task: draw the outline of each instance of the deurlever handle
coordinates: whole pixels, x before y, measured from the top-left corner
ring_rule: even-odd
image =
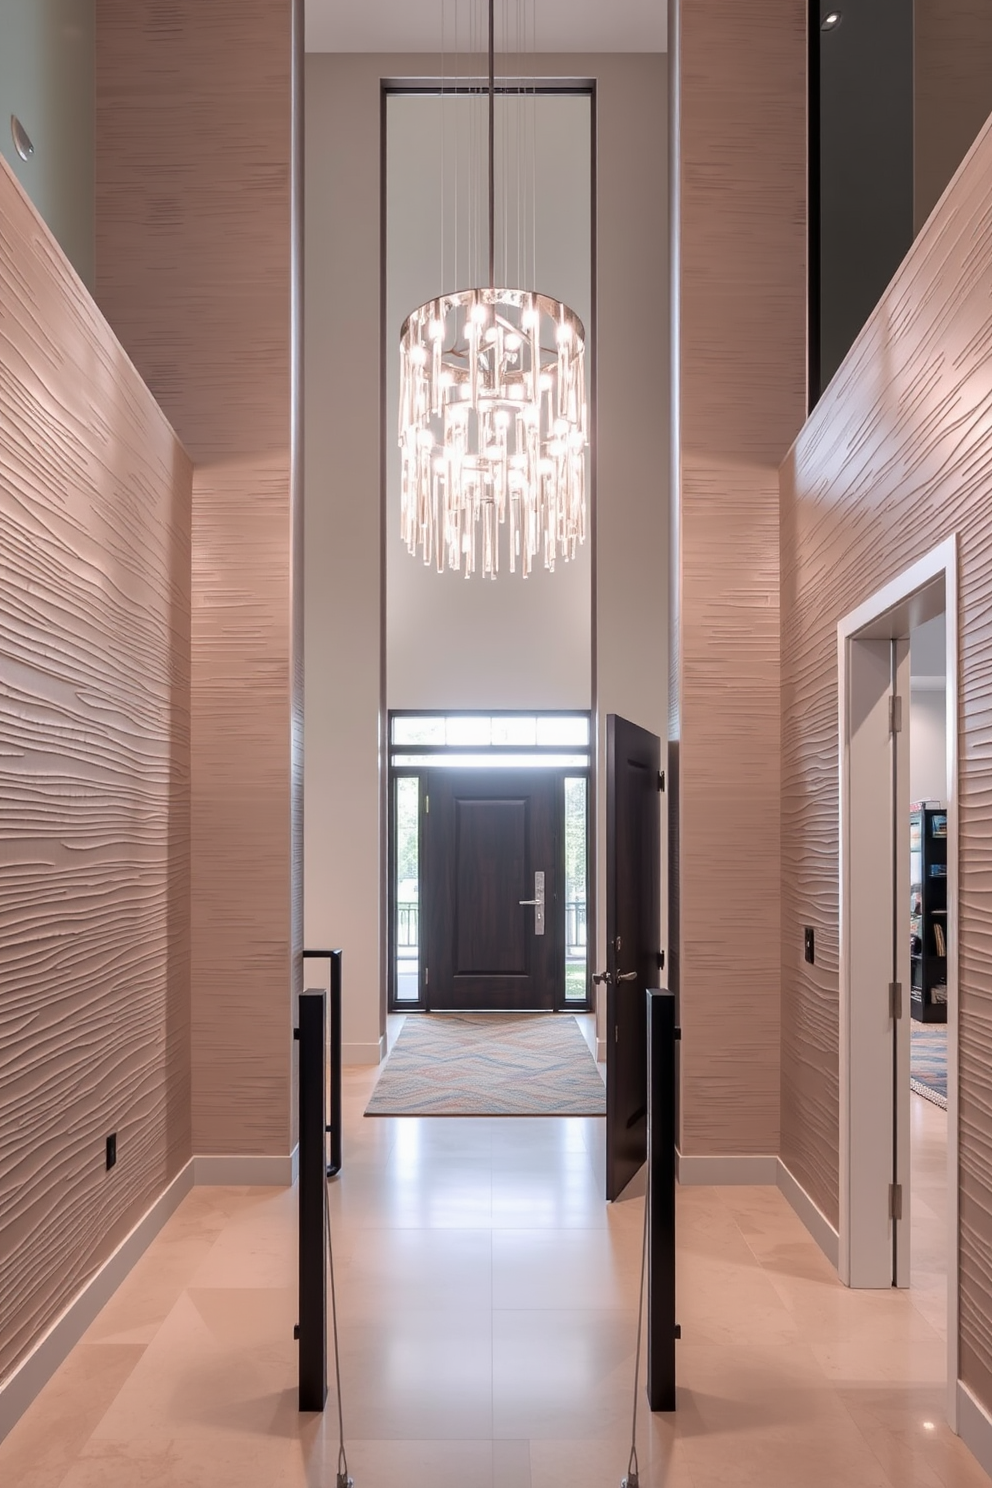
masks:
[[[544,900],[534,898],[536,899],[523,899],[517,902],[522,906],[535,906],[543,904]]]
[[[632,971],[627,973],[621,973],[617,975],[617,982],[627,982],[637,980],[637,971]]]
[[[592,982],[597,984],[601,983],[605,983],[609,984],[612,980],[611,974],[608,970],[601,973],[595,974],[592,975]]]

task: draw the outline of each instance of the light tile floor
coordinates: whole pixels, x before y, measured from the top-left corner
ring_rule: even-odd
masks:
[[[626,1466],[643,1204],[636,1196],[609,1207],[602,1202],[603,1123],[595,1120],[362,1120],[373,1072],[347,1071],[345,1170],[332,1189],[350,1467],[358,1488],[615,1488]],[[679,1192],[680,1398],[675,1417],[640,1415],[641,1485],[670,1488],[985,1488],[988,1480],[943,1423],[941,1112],[916,1108],[918,1289],[857,1294],[844,1289],[777,1190],[687,1188]],[[299,1416],[295,1396],[295,1194],[275,1189],[212,1189],[192,1193],[0,1450],[0,1484],[10,1488],[313,1488],[334,1483],[337,1447],[333,1398],[324,1417]]]

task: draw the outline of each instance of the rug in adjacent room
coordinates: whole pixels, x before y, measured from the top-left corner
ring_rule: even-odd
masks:
[[[914,1021],[911,1030],[911,1057],[910,1084],[913,1091],[945,1110],[947,1106],[947,1030],[944,1024],[921,1024]]]
[[[572,1014],[432,1014],[408,1016],[378,1079],[365,1115],[528,1116],[602,1116],[606,1112],[605,1085],[581,1030]]]

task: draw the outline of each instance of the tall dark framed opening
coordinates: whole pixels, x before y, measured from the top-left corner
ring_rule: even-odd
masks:
[[[437,861],[447,849],[439,813],[443,806],[451,818],[450,782],[457,782],[465,821],[477,816],[481,799],[516,805],[520,823],[533,811],[540,813],[545,843],[553,833],[553,863],[548,864],[544,927],[538,929],[530,876],[525,885],[499,884],[506,903],[495,911],[503,920],[508,955],[513,937],[540,934],[543,943],[523,942],[543,954],[553,946],[558,950],[551,1001],[519,1005],[568,1012],[592,1011],[590,952],[595,943],[594,929],[591,785],[592,721],[589,712],[395,712],[389,714],[388,837],[388,1005],[390,1012],[414,1012],[452,1005],[452,988],[437,981],[443,959],[436,944],[430,949],[431,928],[438,925],[439,897],[457,897],[451,863]],[[486,852],[485,828],[475,849],[463,835],[462,877],[472,873],[472,853]],[[444,978],[450,982],[454,969],[449,955]],[[509,809],[500,813],[513,831]],[[431,959],[436,967],[433,987],[430,979]]]

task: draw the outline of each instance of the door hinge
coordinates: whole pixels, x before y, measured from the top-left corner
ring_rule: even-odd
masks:
[[[429,968],[425,966],[424,973],[424,980],[425,986],[429,984]]]
[[[657,953],[657,966],[659,970],[663,970],[665,966],[665,953],[663,949]]]
[[[666,781],[665,772],[661,771],[658,775],[658,788],[659,792],[664,792],[666,788]]]
[[[903,1219],[903,1189],[901,1184],[894,1183],[889,1186],[889,1215],[892,1220],[899,1221]]]
[[[424,799],[424,803],[425,815],[429,813],[429,795],[425,795]]]
[[[891,1019],[896,1020],[901,1019],[903,1015],[902,994],[902,982],[894,981],[889,984],[889,1015]]]
[[[897,734],[901,732],[903,727],[902,712],[902,698],[894,695],[889,697],[889,734]]]
[[[619,1040],[619,1024],[615,1024],[615,1044],[618,1044]]]

